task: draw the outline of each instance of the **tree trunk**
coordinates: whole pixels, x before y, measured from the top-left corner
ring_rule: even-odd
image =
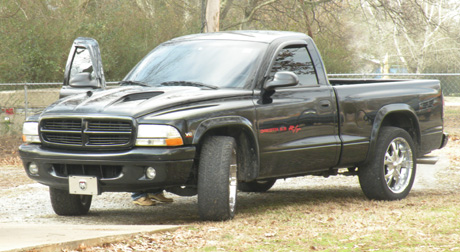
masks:
[[[206,13],[206,19],[205,32],[218,32],[219,30],[219,24],[220,4],[220,0],[208,0],[207,4]]]

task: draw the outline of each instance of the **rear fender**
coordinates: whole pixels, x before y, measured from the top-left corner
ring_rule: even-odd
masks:
[[[399,127],[405,129],[413,138],[413,140],[416,145],[417,151],[420,146],[420,127],[418,119],[415,112],[413,108],[406,104],[391,104],[383,107],[378,111],[376,116],[374,120],[370,138],[370,144],[366,160],[368,160],[371,153],[374,153],[376,144],[378,140],[378,136],[380,131],[383,126],[390,126]],[[400,122],[392,120],[393,116],[396,118],[403,117],[405,122],[409,121],[411,123],[403,125]]]

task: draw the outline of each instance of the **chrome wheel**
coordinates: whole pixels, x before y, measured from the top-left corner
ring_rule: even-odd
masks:
[[[410,146],[408,142],[402,137],[398,137],[391,141],[386,151],[384,160],[385,178],[386,183],[389,189],[394,193],[400,193],[404,191],[408,186],[410,182],[413,173],[412,171],[414,167],[413,161],[413,154]]]
[[[232,154],[231,163],[229,167],[229,207],[231,212],[234,212],[236,203],[237,187],[237,164],[236,149],[232,149]]]
[[[364,194],[370,199],[383,200],[399,200],[405,198],[409,193],[414,182],[416,171],[416,149],[411,135],[405,129],[390,126],[386,126],[381,129],[374,149],[369,155],[368,159],[358,169],[359,181]]]

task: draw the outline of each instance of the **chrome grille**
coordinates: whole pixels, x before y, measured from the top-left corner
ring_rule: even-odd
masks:
[[[81,145],[82,141],[81,134],[64,134],[47,132],[42,134],[43,138],[46,141],[52,143],[57,143],[69,145]]]
[[[71,119],[67,120],[48,120],[43,124],[42,125],[43,129],[62,130],[71,130],[80,131],[81,129],[81,119]]]
[[[131,136],[127,135],[89,135],[88,137],[88,141],[89,145],[118,145],[123,144],[129,142]]]
[[[132,126],[130,122],[116,121],[89,121],[88,124],[88,130],[93,131],[108,131],[127,132],[131,132],[132,128]]]
[[[119,149],[129,147],[132,145],[133,139],[134,125],[132,120],[126,119],[108,119],[78,118],[53,119],[42,119],[40,125],[40,134],[43,141],[44,145],[86,149],[87,148]]]

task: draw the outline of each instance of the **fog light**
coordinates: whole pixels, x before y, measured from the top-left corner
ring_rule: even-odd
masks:
[[[39,171],[39,170],[38,166],[34,163],[30,163],[28,169],[30,174],[33,175],[37,175]]]
[[[156,176],[156,171],[154,167],[149,167],[147,168],[145,173],[147,178],[150,179],[154,179]]]

